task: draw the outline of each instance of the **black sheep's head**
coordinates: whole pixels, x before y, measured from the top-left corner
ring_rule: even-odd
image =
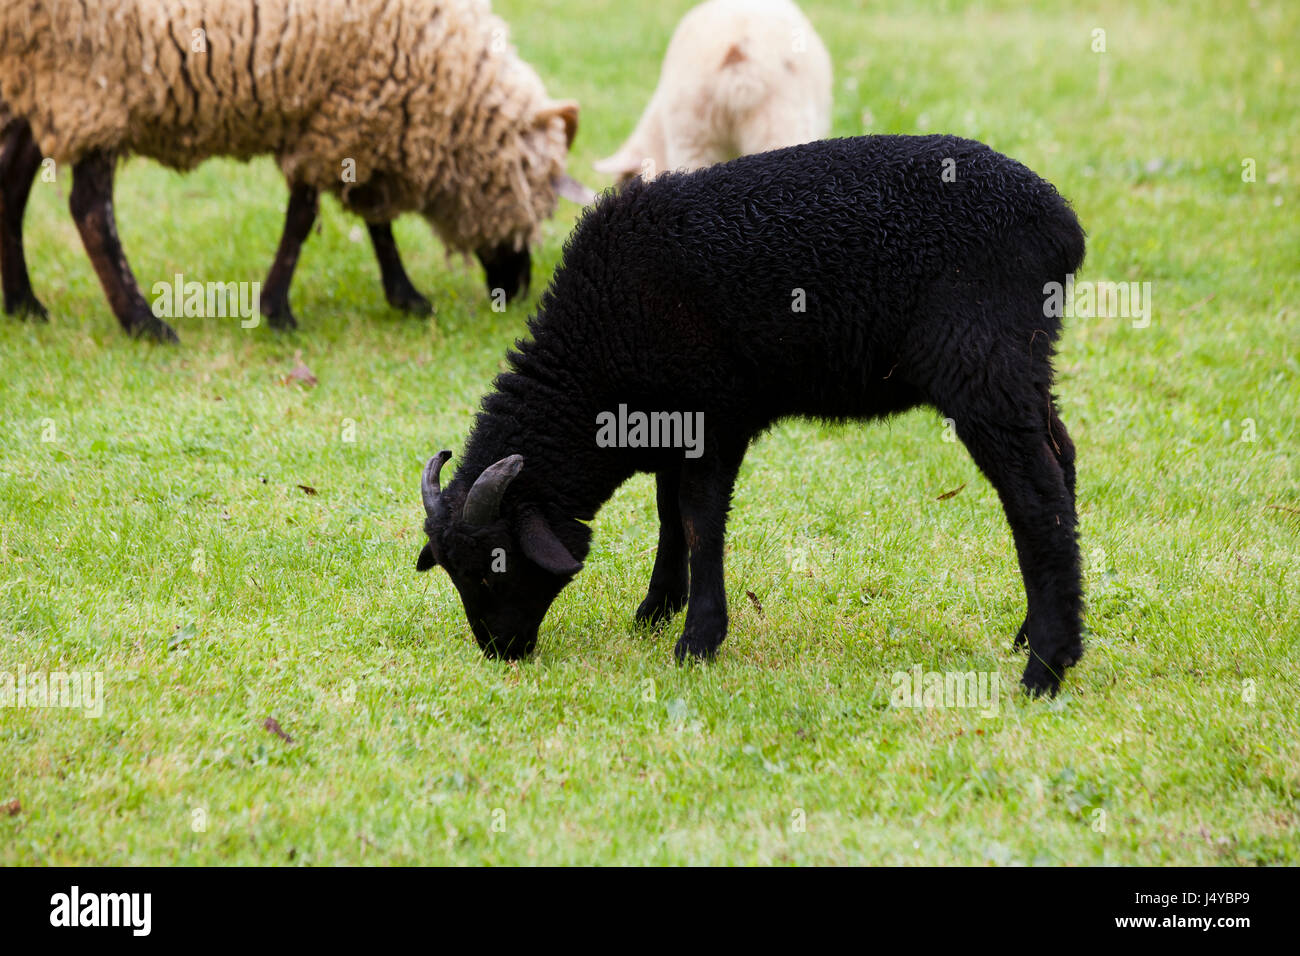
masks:
[[[440,470],[452,453],[444,450],[429,461],[422,476],[421,491],[426,517],[424,527],[428,541],[418,555],[416,571],[425,571],[437,564],[446,570],[459,594],[479,648],[488,656],[517,659],[533,651],[540,624],[556,596],[583,566],[576,553],[585,558],[591,531],[579,521],[546,515],[540,506],[515,499],[505,500],[506,490],[525,465],[522,456],[512,454],[487,468],[469,485],[458,478],[444,491],[440,485]]]

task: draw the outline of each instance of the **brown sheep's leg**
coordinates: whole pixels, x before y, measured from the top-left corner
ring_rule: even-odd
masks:
[[[428,315],[433,313],[432,304],[414,288],[404,268],[393,236],[390,222],[367,223],[373,247],[381,269],[381,279],[386,299],[391,307],[417,315]]]
[[[111,307],[125,331],[135,337],[148,336],[160,342],[179,342],[178,336],[168,324],[155,317],[139,289],[122,250],[116,229],[112,197],[115,157],[109,153],[95,150],[74,165],[70,209],[88,254],[103,287]]]
[[[289,289],[302,245],[310,232],[318,211],[319,201],[318,191],[312,186],[301,184],[292,186],[284,228],[275,259],[262,289],[260,310],[274,329],[295,329],[297,323],[291,311],[288,298]]]
[[[656,476],[657,502],[660,525],[657,553],[646,597],[636,612],[636,622],[640,625],[656,626],[670,618],[686,604],[689,584],[688,553],[680,509],[680,468],[659,471]]]
[[[0,271],[3,277],[3,302],[6,313],[23,317],[47,319],[47,311],[34,295],[25,259],[22,231],[25,209],[33,182],[42,158],[26,121],[21,120],[12,124],[6,132],[0,152]]]

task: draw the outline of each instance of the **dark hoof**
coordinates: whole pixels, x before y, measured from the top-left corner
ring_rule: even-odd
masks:
[[[412,288],[402,290],[396,290],[386,294],[387,303],[393,308],[415,316],[428,316],[434,313],[432,304],[429,300]]]
[[[262,316],[266,319],[269,326],[278,331],[290,331],[298,329],[298,323],[291,311],[287,301],[280,303],[264,303],[260,306]]]
[[[1060,682],[1059,676],[1053,674],[1038,659],[1032,659],[1021,678],[1021,684],[1032,698],[1037,698],[1045,694],[1053,698],[1059,690]]]
[[[686,594],[664,594],[651,590],[638,608],[635,616],[636,624],[641,627],[656,628],[666,623],[686,605]]]
[[[21,320],[43,322],[48,320],[48,311],[44,305],[31,294],[15,301],[5,303],[5,312]]]
[[[1075,664],[1082,655],[1082,646],[1076,642],[1074,646],[1057,652],[1051,662],[1046,661],[1031,648],[1029,660],[1020,682],[1032,697],[1038,697],[1044,694],[1054,697],[1059,689],[1061,681],[1067,669]]]
[[[146,316],[138,316],[126,324],[126,331],[132,337],[138,339],[150,339],[162,344],[180,344],[180,339],[176,332],[165,322],[157,318],[150,313]]]
[[[705,662],[713,660],[725,635],[725,625],[719,630],[707,634],[703,628],[692,627],[689,623],[682,636],[677,643],[674,650],[676,661],[680,664],[697,661]]]

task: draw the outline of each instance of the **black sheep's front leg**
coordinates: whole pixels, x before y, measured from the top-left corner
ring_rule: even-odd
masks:
[[[381,280],[387,302],[394,308],[416,315],[430,315],[433,311],[432,303],[415,289],[408,276],[401,260],[389,222],[368,222],[367,226],[371,240],[381,271]]]
[[[656,498],[660,524],[657,553],[646,597],[636,612],[636,620],[639,625],[655,626],[666,621],[686,604],[689,584],[688,554],[679,501],[681,483],[680,469],[674,468],[660,471],[656,474]]]
[[[679,503],[685,543],[689,549],[689,586],[688,609],[684,631],[675,648],[676,659],[681,662],[690,657],[703,660],[711,659],[726,636],[728,617],[723,568],[725,525],[733,487],[743,454],[723,455],[715,451],[698,460],[687,460],[682,470]]]
[[[290,309],[288,294],[301,249],[315,221],[319,205],[319,195],[315,187],[299,183],[291,188],[283,232],[271,269],[261,291],[260,311],[274,329],[294,329],[298,324]]]
[[[124,255],[116,230],[112,198],[115,157],[109,153],[95,150],[75,164],[69,206],[89,257],[116,317],[126,332],[134,337],[149,336],[161,342],[178,342],[179,338],[170,326],[155,316],[140,291]]]
[[[41,161],[41,152],[34,142],[28,122],[20,120],[12,124],[6,132],[0,152],[0,272],[3,278],[3,303],[6,314],[45,319],[48,313],[33,292],[26,264],[22,231],[24,214],[30,191]]]

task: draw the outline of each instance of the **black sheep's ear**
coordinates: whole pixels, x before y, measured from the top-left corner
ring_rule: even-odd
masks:
[[[574,558],[541,515],[531,510],[522,514],[520,526],[520,544],[525,555],[536,564],[545,570],[556,575],[567,576],[575,574],[583,567],[582,562]]]
[[[420,552],[417,559],[416,568],[417,572],[421,572],[426,571],[435,566],[437,562],[430,543],[426,543]]]

